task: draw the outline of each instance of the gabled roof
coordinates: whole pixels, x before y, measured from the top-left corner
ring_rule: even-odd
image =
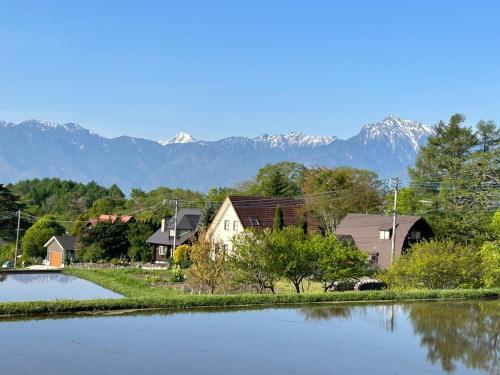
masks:
[[[282,207],[285,226],[299,226],[301,218],[300,214],[304,205],[303,200],[294,198],[269,198],[250,196],[228,196],[229,199],[239,218],[241,223],[244,228],[256,227],[259,228],[273,227],[276,208],[278,206]]]
[[[188,231],[186,234],[176,239],[176,245],[180,245],[187,241],[192,236],[198,231],[198,227],[201,216],[201,209],[183,208],[178,211],[178,219],[177,230]],[[164,233],[160,228],[151,236],[146,241],[147,243],[163,245],[173,245],[173,239],[169,235],[169,230],[174,228],[174,221],[172,217],[166,224]]]
[[[173,246],[173,238],[170,237],[168,232],[163,232],[159,228],[155,233],[146,240],[146,243],[158,245],[164,245],[164,246],[168,245]],[[181,236],[176,239],[176,246],[182,245],[184,243],[191,237],[196,234],[197,230],[191,230],[182,236]]]
[[[192,208],[183,208],[178,211],[178,217],[177,230],[193,230],[197,227],[200,220],[202,214],[200,209]],[[173,217],[167,221],[166,226],[167,229],[174,229],[175,224]]]
[[[74,251],[76,248],[76,242],[77,238],[73,236],[70,236],[65,235],[61,236],[54,236],[49,239],[44,245],[44,247],[48,247],[53,241],[57,241],[63,250],[68,251]]]

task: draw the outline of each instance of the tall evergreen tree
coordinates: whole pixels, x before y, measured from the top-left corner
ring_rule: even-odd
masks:
[[[478,132],[474,133],[471,128],[464,125],[465,117],[459,114],[454,114],[447,124],[441,121],[435,127],[435,134],[429,137],[427,145],[421,148],[416,160],[415,167],[408,169],[412,187],[416,191],[415,200],[428,203],[426,215],[438,237],[450,237],[459,241],[466,242],[473,238],[477,241],[481,240],[491,216],[491,205],[498,201],[498,178],[500,174],[497,142],[494,137],[498,132],[494,123],[481,121],[477,126]]]
[[[274,229],[278,231],[282,230],[284,227],[284,216],[282,207],[279,204],[277,207],[276,205],[274,220]]]
[[[0,184],[0,239],[11,241],[15,239],[16,235],[15,229],[17,228],[17,218],[16,211],[23,208],[23,206],[19,200],[19,197],[13,193],[10,189],[2,184]],[[23,223],[23,227],[25,227],[24,222]]]

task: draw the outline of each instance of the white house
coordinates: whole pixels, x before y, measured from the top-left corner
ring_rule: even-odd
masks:
[[[213,236],[214,240],[221,241],[225,250],[230,252],[232,249],[232,237],[248,228],[272,228],[274,224],[274,219],[276,208],[278,205],[283,209],[284,226],[297,226],[300,224],[304,203],[302,199],[288,198],[267,198],[251,196],[228,196],[220,207],[207,231],[207,234]]]

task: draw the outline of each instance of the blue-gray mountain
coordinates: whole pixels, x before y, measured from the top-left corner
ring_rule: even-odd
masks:
[[[256,138],[232,137],[210,142],[194,140],[189,134],[182,133],[166,141],[159,142],[125,136],[109,139],[94,133],[74,123],[58,124],[31,120],[15,124],[0,121],[0,182],[5,183],[29,178],[56,177],[84,182],[93,180],[104,185],[118,184],[127,193],[132,187],[151,189],[161,185],[207,191],[210,187],[230,186],[253,177],[258,169],[268,163],[283,161],[296,161],[308,166],[348,166],[373,170],[382,177],[395,176],[406,176],[407,167],[413,164],[419,147],[424,144],[432,128],[421,123],[390,116],[377,123],[364,125],[358,135],[344,141],[332,136],[318,137],[295,133],[284,135],[262,135]]]

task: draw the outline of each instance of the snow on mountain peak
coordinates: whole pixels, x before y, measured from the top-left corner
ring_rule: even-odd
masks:
[[[13,126],[22,126],[30,128],[35,128],[44,131],[56,129],[63,129],[68,131],[72,131],[83,130],[81,126],[76,123],[67,123],[61,124],[54,122],[47,121],[43,121],[32,119],[20,123]]]
[[[197,142],[197,140],[193,138],[190,134],[184,132],[180,132],[173,137],[166,140],[160,140],[159,143],[164,146],[164,145],[171,144],[181,144]]]
[[[378,122],[364,125],[360,133],[363,138],[363,142],[366,146],[369,140],[379,139],[382,137],[386,137],[394,148],[398,139],[407,138],[415,152],[419,148],[421,144],[433,131],[431,126],[416,121],[403,119],[400,117],[391,115]]]
[[[267,143],[270,147],[275,148],[283,148],[288,146],[307,147],[305,146],[312,147],[327,145],[337,139],[336,137],[332,136],[315,136],[307,135],[303,133],[299,132],[291,132],[287,135],[279,134],[263,134],[253,139],[257,142]]]

